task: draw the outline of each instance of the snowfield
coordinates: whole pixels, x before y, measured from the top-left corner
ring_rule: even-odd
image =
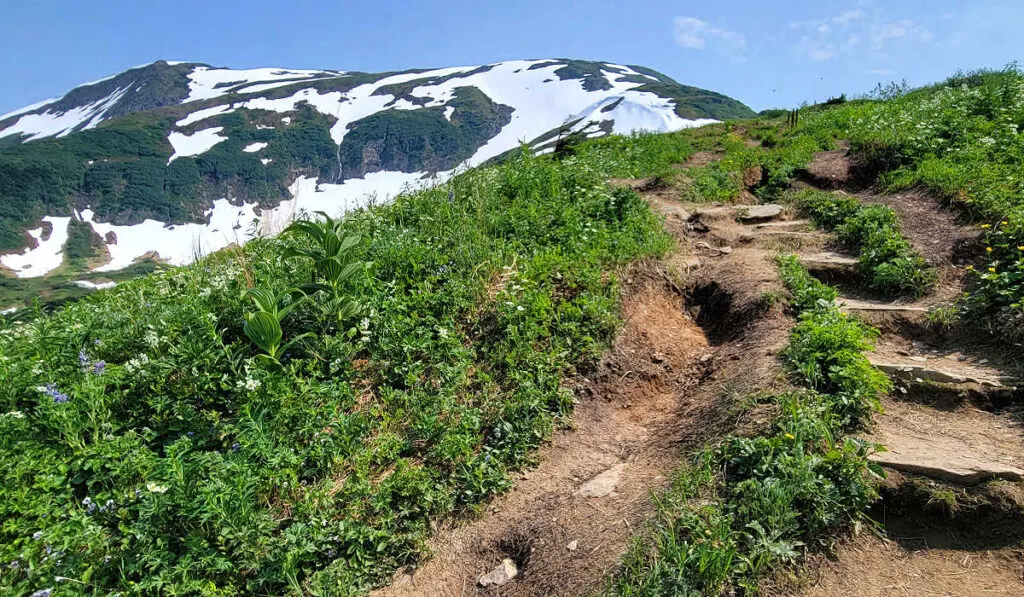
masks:
[[[29,235],[37,241],[37,246],[33,248],[27,248],[21,253],[0,256],[0,264],[14,271],[15,275],[20,278],[40,277],[54,271],[62,265],[64,256],[63,250],[69,236],[68,230],[71,218],[45,216],[42,221],[51,224],[52,230],[49,236],[44,240],[42,227],[28,231]]]
[[[106,97],[92,103],[62,112],[52,112],[48,110],[40,114],[27,114],[19,118],[17,122],[0,132],[0,138],[19,134],[27,136],[26,141],[34,140],[52,136],[61,137],[65,136],[76,130],[82,130],[94,128],[102,121],[107,111],[115,105],[133,86],[119,88]]]
[[[475,87],[497,104],[512,107],[511,121],[476,150],[460,167],[475,166],[566,124],[590,137],[646,131],[668,132],[717,122],[709,119],[687,120],[676,115],[674,101],[650,92],[636,90],[644,84],[626,79],[660,80],[622,65],[602,63],[601,74],[612,88],[588,92],[582,79],[562,79],[555,73],[566,65],[563,60],[506,61],[482,67],[466,66],[393,74],[340,92],[309,86],[314,81],[350,77],[343,71],[262,68],[241,70],[196,66],[187,74],[189,94],[181,103],[203,102],[200,107],[179,118],[166,138],[173,148],[168,164],[177,159],[199,156],[228,139],[222,126],[210,126],[189,134],[183,131],[192,125],[243,109],[279,112],[283,125],[291,124],[292,114],[304,102],[334,121],[329,132],[335,144],[342,144],[351,124],[384,110],[412,110],[443,107],[443,116],[450,122],[457,108],[452,105],[459,87]],[[269,210],[244,201],[236,205],[226,199],[215,200],[206,213],[207,221],[170,226],[152,219],[128,227],[97,221],[93,211],[87,208],[77,215],[105,241],[110,260],[95,271],[119,271],[149,254],[178,266],[234,243],[241,244],[258,234],[276,234],[302,213],[322,211],[337,215],[376,202],[386,202],[402,191],[446,180],[453,172],[411,173],[381,171],[337,184],[319,184],[316,178],[300,177],[290,187],[291,197]],[[117,90],[98,101],[59,113],[48,110],[32,115],[54,99],[8,114],[20,117],[0,133],[0,137],[22,134],[29,140],[63,135],[99,124],[109,109],[128,93],[134,84]],[[42,220],[53,225],[53,233],[43,242],[42,227],[29,232],[40,244],[21,253],[0,256],[0,262],[20,277],[43,276],[61,266],[70,217],[47,217]],[[405,98],[378,92],[385,86],[414,82]],[[265,96],[268,91],[294,85],[294,93],[278,98]],[[241,151],[255,154],[269,146],[265,141],[247,144]],[[92,282],[74,282],[86,288]],[[259,124],[256,129],[274,128]],[[272,160],[262,157],[264,166]]]
[[[201,130],[189,135],[178,132],[171,132],[168,139],[174,149],[174,154],[168,159],[168,164],[180,157],[193,157],[204,153],[219,143],[229,139],[218,134],[223,131],[223,127],[215,127]]]

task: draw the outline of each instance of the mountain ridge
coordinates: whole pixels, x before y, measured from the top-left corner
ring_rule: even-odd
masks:
[[[269,68],[235,70],[196,62],[158,61],[77,87],[58,99],[29,106],[0,118],[0,254],[0,265],[18,277],[46,276],[66,263],[62,255],[73,227],[88,237],[90,271],[116,271],[154,255],[173,264],[188,263],[197,251],[208,252],[250,237],[249,228],[273,232],[271,222],[298,210],[353,208],[415,186],[446,178],[454,169],[482,164],[531,141],[535,150],[548,151],[557,136],[573,131],[589,137],[649,130],[664,132],[715,121],[754,115],[747,106],[720,93],[683,85],[647,67],[569,59],[538,59],[444,68],[370,73],[352,71]]]

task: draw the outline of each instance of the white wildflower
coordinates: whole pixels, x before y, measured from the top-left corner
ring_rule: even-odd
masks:
[[[169,487],[165,485],[158,484],[154,482],[149,482],[146,486],[149,491],[153,493],[164,493],[168,491]]]
[[[237,384],[240,389],[244,389],[250,391],[254,391],[259,389],[262,384],[260,380],[248,376],[243,380],[239,380]]]

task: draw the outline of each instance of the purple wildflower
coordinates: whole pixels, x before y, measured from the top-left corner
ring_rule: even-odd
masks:
[[[52,383],[50,383],[45,386],[44,393],[49,396],[52,397],[55,403],[65,403],[69,401],[69,397],[67,394],[60,392],[56,385]]]
[[[52,588],[48,588],[37,591],[33,592],[30,597],[50,597],[52,593]]]
[[[232,444],[231,449],[234,451],[236,451],[240,449],[240,444],[236,442]]]
[[[101,360],[93,364],[93,373],[98,376],[102,375],[104,373],[106,364],[105,365],[105,361]]]
[[[88,368],[91,360],[89,356],[83,348],[79,353],[78,357],[80,365],[83,369]]]

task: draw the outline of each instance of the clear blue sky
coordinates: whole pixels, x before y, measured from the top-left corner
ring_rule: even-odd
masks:
[[[0,113],[65,92],[76,85],[158,59],[185,60],[239,68],[266,66],[374,71],[486,63],[515,58],[576,57],[650,66],[686,84],[713,89],[740,99],[756,109],[791,106],[845,92],[854,94],[870,90],[876,83],[904,79],[914,84],[939,80],[959,68],[1000,67],[1024,54],[1024,3],[1019,0],[799,0],[783,3],[758,0],[692,2],[659,0],[606,1],[518,0],[511,2],[457,1],[199,0],[34,0],[6,3],[0,25]]]

